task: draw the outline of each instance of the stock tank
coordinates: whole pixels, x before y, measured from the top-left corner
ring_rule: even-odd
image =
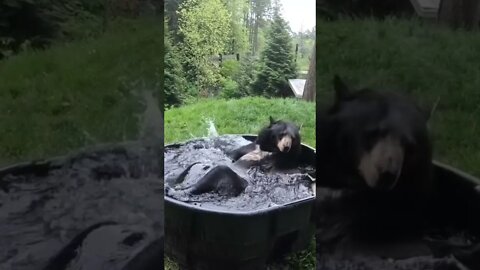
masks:
[[[315,198],[314,189],[314,182],[312,182],[313,193],[305,197],[281,204],[253,209],[242,209],[215,207],[205,207],[201,205],[180,201],[165,194],[165,246],[166,254],[177,262],[184,269],[264,269],[268,261],[287,254],[307,248],[311,243],[315,227],[315,223],[312,216]],[[305,163],[315,168],[315,149],[302,143],[302,155]],[[254,141],[256,137],[252,135],[231,135],[243,137],[246,141]],[[165,145],[165,151],[181,146],[182,144]]]

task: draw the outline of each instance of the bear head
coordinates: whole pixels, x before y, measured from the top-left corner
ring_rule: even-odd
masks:
[[[256,140],[256,144],[259,144],[260,150],[268,152],[277,153],[288,153],[296,151],[300,148],[301,140],[300,134],[299,132],[300,128],[293,123],[281,120],[274,120],[270,115],[270,121],[269,125],[263,128],[259,133]]]
[[[360,186],[383,190],[391,190],[400,185],[404,185],[408,182],[416,181],[420,183],[428,181],[431,162],[431,148],[427,125],[428,117],[415,103],[406,97],[391,92],[366,89],[352,90],[336,75],[334,79],[335,98],[333,105],[325,112],[317,114],[317,173],[327,181],[333,181],[335,185]]]

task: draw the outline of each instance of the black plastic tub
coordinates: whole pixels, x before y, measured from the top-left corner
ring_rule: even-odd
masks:
[[[369,269],[402,270],[444,269],[453,270],[471,270],[480,269],[480,180],[459,170],[434,160],[434,173],[437,186],[433,198],[433,202],[423,216],[412,219],[394,219],[400,222],[395,231],[389,231],[388,240],[378,241],[372,237],[375,233],[369,233],[361,239],[352,237],[352,235],[366,234],[359,231],[354,233],[354,222],[369,215],[368,224],[373,226],[390,218],[406,214],[399,212],[391,211],[389,207],[379,207],[369,195],[347,193],[343,191],[334,191],[321,187],[317,184],[317,230],[316,234],[317,246],[317,269],[327,270],[348,269],[354,270]],[[403,225],[421,224],[421,230],[414,226],[404,231]],[[387,205],[392,205],[388,198],[382,197],[381,202]],[[361,216],[354,214],[361,212]]]
[[[290,252],[299,251],[308,247],[311,242],[315,228],[315,223],[312,217],[315,198],[314,196],[295,201],[288,204],[255,211],[245,212],[226,211],[207,209],[175,200],[175,199],[165,196],[165,250],[167,255],[176,260],[182,269],[265,269],[265,265],[268,260],[284,255]],[[315,148],[302,144],[304,156],[311,166],[315,166]],[[246,139],[252,141],[257,137],[253,135],[241,135]],[[166,144],[165,149],[170,146]]]

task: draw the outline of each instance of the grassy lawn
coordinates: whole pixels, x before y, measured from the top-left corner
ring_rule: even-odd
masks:
[[[332,90],[331,81],[334,73],[338,73],[351,83],[358,86],[369,86],[377,88],[387,87],[405,92],[415,97],[421,105],[430,110],[437,104],[430,122],[434,144],[434,155],[436,159],[454,166],[480,177],[480,94],[480,33],[448,30],[414,20],[392,20],[381,22],[371,20],[345,20],[334,22],[317,21],[317,37],[322,49],[317,52],[317,79],[318,93],[317,106],[323,106],[332,100]]]
[[[165,112],[165,144],[187,140],[191,138],[207,136],[207,131],[208,125],[205,120],[209,119],[213,121],[219,134],[230,134],[249,133],[256,134],[264,125],[268,124],[270,115],[275,118],[280,119],[286,119],[294,122],[302,126],[301,131],[302,139],[305,144],[315,147],[315,104],[293,99],[274,99],[256,98],[251,97],[237,100],[220,100],[206,99],[194,104],[169,110]],[[308,250],[293,254],[282,262],[271,265],[269,269],[314,269],[315,263],[315,243],[312,238],[312,244]],[[170,270],[179,269],[172,260],[166,259],[165,269]]]
[[[126,139],[135,139],[138,135],[137,126],[138,118],[136,114],[144,110],[139,102],[138,94],[144,89],[160,91],[160,75],[162,74],[163,60],[159,50],[163,43],[163,29],[160,21],[132,21],[112,22],[110,29],[98,38],[56,45],[44,51],[25,51],[16,56],[0,62],[0,151],[0,165],[25,160],[35,159],[64,154],[71,150],[91,144],[120,141]]]

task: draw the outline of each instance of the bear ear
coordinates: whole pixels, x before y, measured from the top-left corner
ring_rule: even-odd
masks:
[[[334,76],[334,77],[333,81],[335,93],[335,98],[337,102],[344,99],[349,95],[350,91],[348,87],[343,81],[336,73]]]
[[[274,124],[275,122],[274,118],[271,116],[269,116],[270,125]]]

